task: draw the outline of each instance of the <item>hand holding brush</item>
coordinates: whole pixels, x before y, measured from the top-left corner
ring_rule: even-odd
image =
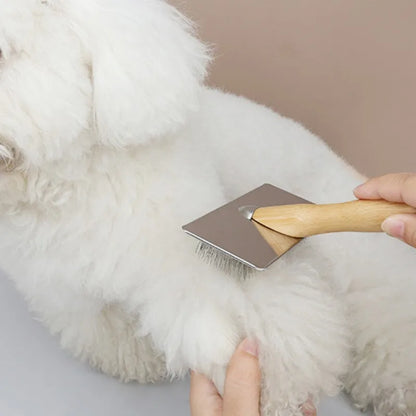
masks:
[[[374,178],[361,185],[354,190],[355,196],[360,199],[373,200],[383,199],[392,202],[403,203],[416,208],[416,173],[398,173],[396,174],[390,174]],[[382,224],[382,229],[388,234],[401,240],[416,248],[416,214],[401,214],[388,217]]]

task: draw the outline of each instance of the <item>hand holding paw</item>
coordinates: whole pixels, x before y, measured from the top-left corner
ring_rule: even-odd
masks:
[[[190,403],[192,416],[260,416],[260,397],[261,375],[257,356],[258,352],[257,344],[249,339],[245,339],[238,347],[230,361],[227,371],[225,383],[224,396],[221,397],[213,383],[203,375],[193,372],[191,376],[191,382]],[[316,412],[313,406],[309,403],[304,406],[303,410],[304,416],[315,416]]]

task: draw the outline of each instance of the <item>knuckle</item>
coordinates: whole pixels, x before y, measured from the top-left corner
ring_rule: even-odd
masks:
[[[226,388],[241,389],[246,390],[250,389],[250,390],[254,387],[260,387],[260,382],[261,381],[256,378],[252,377],[241,377],[229,376],[226,380]]]
[[[261,378],[259,366],[252,363],[232,362],[228,368],[225,383],[225,388],[234,389],[242,389],[246,390],[251,389],[255,387],[259,387],[261,383]]]
[[[247,378],[229,377],[225,383],[225,391],[237,391],[246,394],[243,392],[250,392],[254,390],[260,389],[261,383],[259,379],[253,378]]]

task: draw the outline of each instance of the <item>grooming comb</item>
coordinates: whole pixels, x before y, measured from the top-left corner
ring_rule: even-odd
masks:
[[[317,205],[269,184],[265,184],[250,192],[182,227],[185,232],[200,240],[198,251],[208,261],[231,273],[235,272],[243,278],[253,270],[265,270],[281,256],[305,237],[326,233],[347,231],[368,232],[380,232],[382,222],[392,214],[416,214],[416,209],[405,204],[382,201],[359,200],[342,203]]]

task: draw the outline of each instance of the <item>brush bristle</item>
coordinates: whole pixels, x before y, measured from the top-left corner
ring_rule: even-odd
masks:
[[[243,263],[237,259],[214,247],[208,244],[200,241],[196,249],[197,254],[205,261],[209,264],[214,266],[228,274],[235,277],[243,279],[249,278],[251,276],[255,273],[255,269]]]

